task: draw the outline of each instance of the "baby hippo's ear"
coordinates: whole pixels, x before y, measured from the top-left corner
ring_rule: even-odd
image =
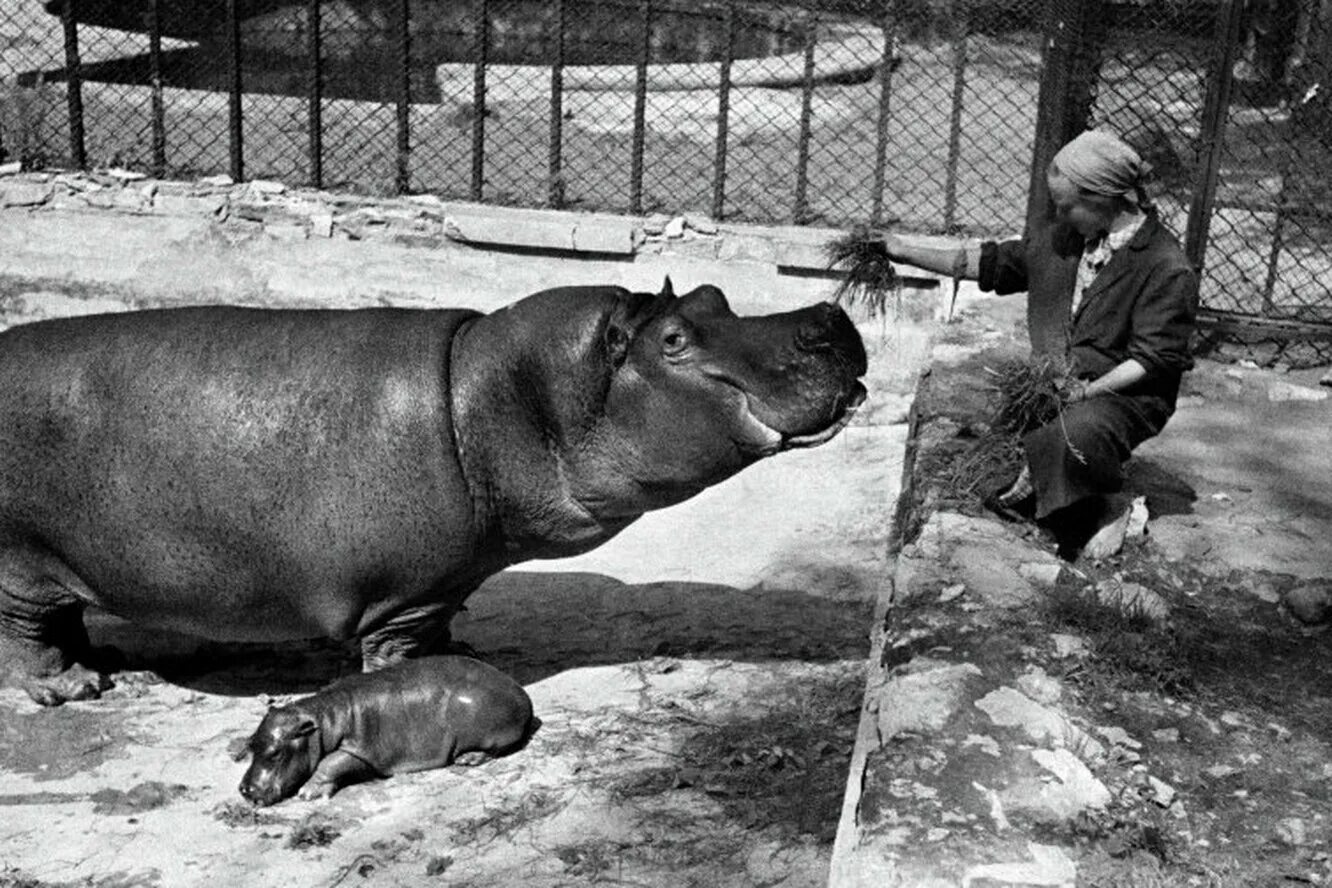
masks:
[[[250,738],[242,738],[238,737],[232,739],[228,744],[228,753],[234,762],[240,762],[246,760],[250,755]]]

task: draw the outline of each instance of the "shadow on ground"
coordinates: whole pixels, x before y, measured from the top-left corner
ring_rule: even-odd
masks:
[[[490,579],[453,621],[453,638],[474,647],[478,655],[526,685],[570,669],[662,657],[721,659],[754,662],[794,659],[807,662],[831,662],[863,657],[867,649],[866,626],[873,607],[866,597],[850,597],[831,606],[828,597],[791,589],[738,589],[718,584],[679,582],[627,584],[605,575],[586,573],[545,573],[514,570]],[[244,697],[312,693],[343,674],[360,670],[357,646],[321,639],[274,644],[218,642],[135,625],[101,612],[88,618],[92,643],[114,647],[122,658],[124,671],[153,673],[166,682],[204,693]]]

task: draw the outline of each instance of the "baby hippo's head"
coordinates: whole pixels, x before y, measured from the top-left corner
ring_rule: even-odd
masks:
[[[268,806],[294,795],[313,773],[321,755],[315,719],[293,707],[271,707],[245,747],[252,759],[239,787],[240,794],[255,805]]]

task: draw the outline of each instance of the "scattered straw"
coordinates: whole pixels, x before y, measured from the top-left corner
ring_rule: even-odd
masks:
[[[871,227],[855,226],[850,232],[829,242],[826,251],[830,269],[844,268],[846,274],[834,292],[834,301],[844,301],[849,305],[864,304],[872,316],[885,315],[889,295],[900,300],[900,278],[890,259],[881,234]]]

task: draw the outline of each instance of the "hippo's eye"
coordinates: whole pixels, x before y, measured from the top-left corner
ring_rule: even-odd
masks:
[[[662,344],[663,352],[669,356],[676,356],[685,351],[690,346],[690,339],[686,331],[680,328],[670,328],[662,335]]]

